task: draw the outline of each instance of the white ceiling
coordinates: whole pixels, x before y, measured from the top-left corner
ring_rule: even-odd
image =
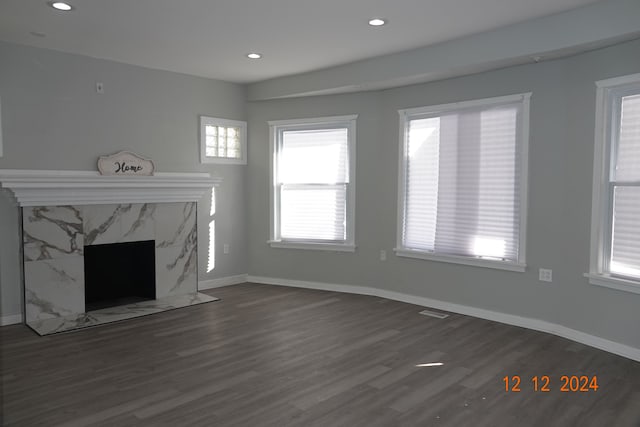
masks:
[[[591,4],[593,0],[309,0],[68,0],[76,9],[65,14],[48,7],[45,0],[0,0],[0,40],[80,54],[142,66],[241,83],[253,82],[305,72],[429,45]],[[370,17],[383,17],[389,20],[386,26],[375,28],[366,25]],[[245,54],[253,51],[262,53],[265,57],[258,61],[246,59]]]

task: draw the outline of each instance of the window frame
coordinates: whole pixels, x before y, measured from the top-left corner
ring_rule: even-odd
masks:
[[[1,99],[0,97],[0,158],[3,157],[3,142],[2,123],[2,117],[1,108],[2,104]]]
[[[526,268],[526,242],[528,203],[528,165],[530,100],[532,92],[518,94],[429,106],[397,110],[400,119],[399,134],[398,189],[396,244],[394,251],[397,256],[496,269],[518,272],[524,272]],[[518,260],[514,262],[477,257],[472,257],[438,253],[404,247],[403,240],[404,213],[406,202],[407,160],[408,127],[411,120],[423,118],[428,116],[435,117],[441,114],[479,107],[489,107],[504,104],[512,104],[516,102],[522,102],[522,109],[521,126],[516,144],[520,144],[520,208],[518,252]]]
[[[200,162],[203,164],[217,164],[240,165],[247,165],[247,122],[243,121],[218,118],[207,116],[200,116]],[[206,134],[205,127],[208,126],[235,127],[239,128],[239,141],[241,153],[241,157],[239,158],[216,157],[206,155]]]
[[[596,107],[594,149],[592,205],[590,255],[589,272],[585,274],[590,284],[640,294],[640,281],[613,274],[608,271],[608,260],[611,254],[612,246],[613,198],[613,188],[615,184],[610,178],[610,171],[615,167],[616,161],[614,157],[615,145],[618,141],[619,128],[615,127],[614,123],[619,122],[621,101],[622,97],[634,94],[640,94],[640,73],[596,81]]]
[[[359,115],[337,116],[269,121],[270,149],[271,160],[270,165],[270,239],[266,242],[273,248],[281,248],[346,252],[354,252],[356,248],[355,243],[355,210],[356,178],[355,170],[356,164],[356,120]],[[286,130],[308,130],[332,128],[337,127],[346,128],[348,132],[347,144],[348,154],[349,181],[346,190],[346,238],[344,242],[327,242],[312,240],[294,240],[282,239],[280,235],[280,204],[278,186],[276,173],[278,158],[282,143],[280,136]]]

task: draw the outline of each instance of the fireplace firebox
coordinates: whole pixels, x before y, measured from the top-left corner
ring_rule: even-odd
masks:
[[[84,246],[85,296],[85,312],[149,300],[156,299],[155,240],[92,245]]]

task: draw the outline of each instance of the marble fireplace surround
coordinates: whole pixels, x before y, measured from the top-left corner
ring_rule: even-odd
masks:
[[[25,323],[41,335],[71,330],[211,301],[217,299],[197,292],[197,201],[221,181],[205,173],[159,173],[152,176],[103,176],[95,172],[73,171],[50,171],[0,170],[0,185],[11,190],[22,209],[22,234],[24,262]],[[156,300],[85,312],[84,301],[84,246],[138,241],[153,240],[155,246]]]

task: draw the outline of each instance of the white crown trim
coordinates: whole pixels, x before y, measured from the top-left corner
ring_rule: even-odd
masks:
[[[219,185],[223,179],[216,177],[212,177],[207,173],[157,173],[152,176],[104,176],[95,171],[22,170],[0,169],[0,186],[11,191],[20,206],[48,206],[132,203],[151,203],[199,201],[207,190]]]

